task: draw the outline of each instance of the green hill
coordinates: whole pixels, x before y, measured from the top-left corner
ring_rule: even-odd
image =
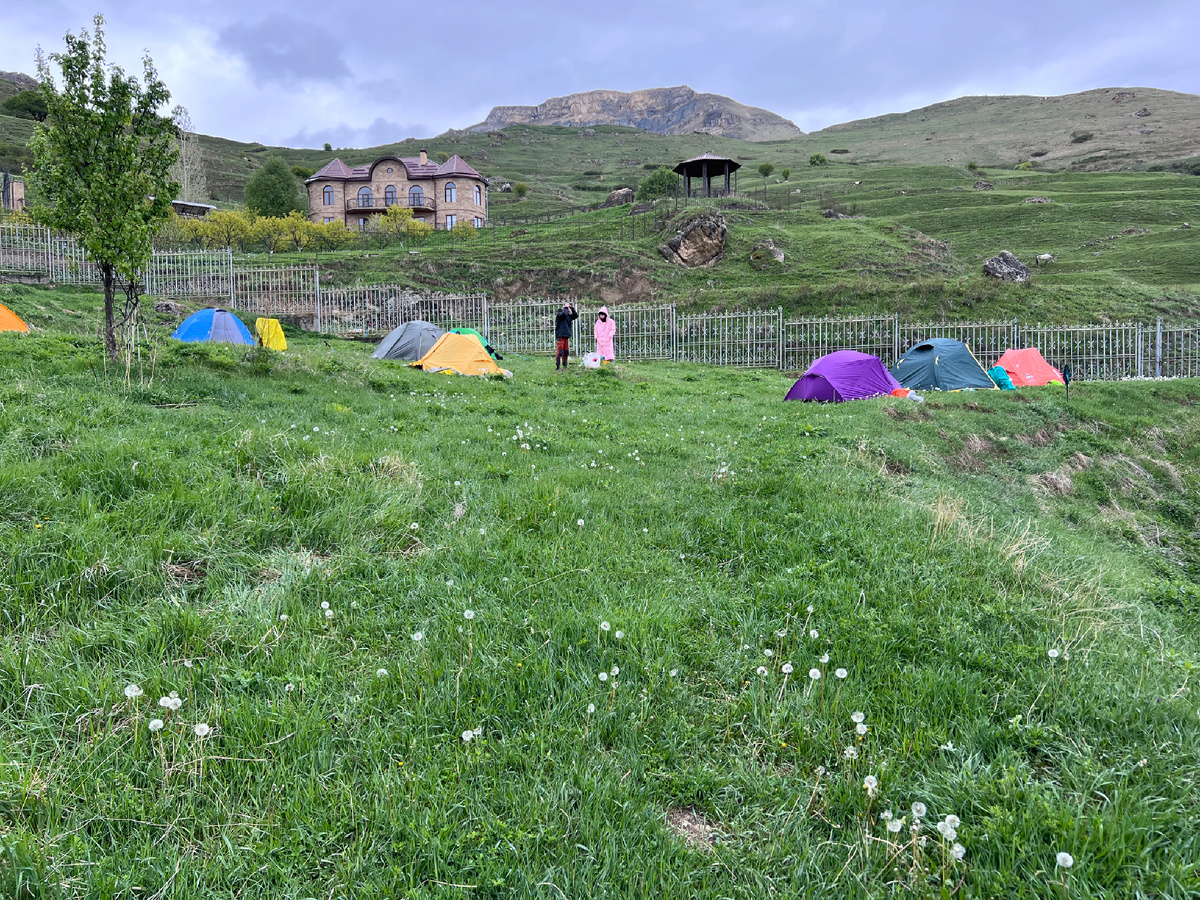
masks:
[[[1194,682],[1200,660],[1198,519],[1200,391],[1194,382],[1077,384],[1068,404],[1055,388],[866,401],[832,408],[782,403],[784,375],[663,363],[554,375],[547,360],[513,360],[514,380],[455,379],[368,360],[369,345],[292,333],[287,356],[165,341],[173,318],[151,312],[149,339],[129,369],[106,370],[94,332],[96,293],[3,286],[0,300],[39,326],[34,336],[1,335],[0,474],[0,809],[0,885],[7,896],[59,896],[639,898],[1195,896],[1200,887],[1195,835],[1200,827],[1200,728]]]

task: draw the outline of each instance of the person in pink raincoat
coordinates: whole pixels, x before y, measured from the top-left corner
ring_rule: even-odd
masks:
[[[605,360],[613,361],[615,357],[613,341],[616,329],[615,323],[609,314],[606,306],[601,306],[594,328],[594,334],[596,342],[596,352]]]

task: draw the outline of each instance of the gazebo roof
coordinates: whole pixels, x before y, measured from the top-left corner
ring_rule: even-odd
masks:
[[[724,172],[726,163],[730,174],[740,168],[741,164],[730,158],[707,152],[699,156],[684,161],[673,168],[676,173],[687,176],[698,177],[702,175],[704,164],[708,162],[710,177]]]

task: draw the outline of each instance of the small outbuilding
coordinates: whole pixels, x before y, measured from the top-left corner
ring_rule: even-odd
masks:
[[[731,194],[731,176],[737,179],[735,174],[742,164],[730,158],[706,152],[700,156],[683,161],[674,168],[675,172],[683,176],[686,197],[711,197],[713,194],[711,182],[713,178],[723,176],[724,182],[723,194]],[[702,190],[695,193],[691,191],[691,180],[699,177],[702,181]],[[734,180],[732,190],[736,191],[736,180]],[[718,196],[722,196],[722,190],[718,189]]]

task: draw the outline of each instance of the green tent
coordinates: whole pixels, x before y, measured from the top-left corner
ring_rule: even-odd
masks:
[[[489,345],[483,335],[475,329],[467,328],[459,328],[451,330],[455,333],[464,335],[474,337],[492,358],[498,360],[504,359],[495,349]]]

